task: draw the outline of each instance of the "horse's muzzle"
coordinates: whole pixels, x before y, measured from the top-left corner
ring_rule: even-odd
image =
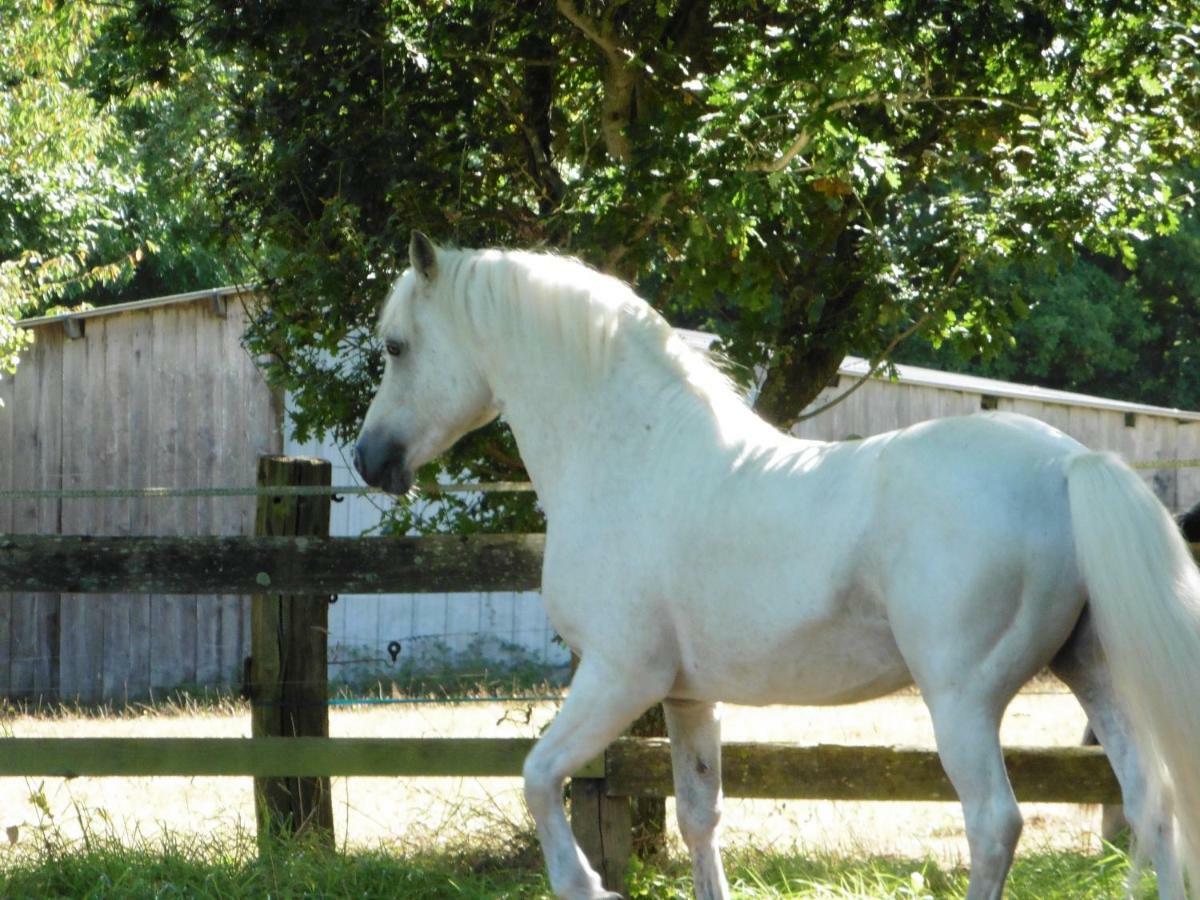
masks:
[[[396,495],[404,495],[412,486],[412,475],[405,463],[405,447],[397,441],[373,439],[363,435],[356,443],[352,454],[354,467],[368,485],[379,488]]]

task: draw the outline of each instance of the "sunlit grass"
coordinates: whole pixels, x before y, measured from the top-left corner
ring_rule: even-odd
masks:
[[[509,834],[496,843],[442,844],[437,851],[391,847],[329,851],[296,842],[259,848],[250,833],[220,836],[162,834],[143,841],[118,840],[100,821],[93,820],[82,839],[68,839],[51,823],[40,826],[38,833],[0,856],[0,893],[7,898],[145,898],[150,897],[245,898],[472,898],[550,898],[532,833]],[[928,861],[815,854],[782,854],[740,847],[726,855],[733,897],[772,900],[776,898],[894,898],[908,900],[963,897],[967,873]],[[1096,857],[1055,851],[1022,856],[1014,867],[1007,896],[1019,900],[1103,900],[1124,895],[1130,864],[1122,850],[1110,848]],[[627,895],[633,900],[668,900],[692,897],[687,860],[671,857],[632,864]],[[1144,878],[1134,896],[1153,896],[1152,879]]]
[[[282,898],[291,897],[550,898],[539,855],[516,780],[334,779],[338,848],[333,854],[302,847],[275,847],[260,856],[253,834],[254,817],[249,779],[8,779],[0,831],[0,897],[159,897]],[[943,835],[930,811],[919,804],[889,804],[862,820],[852,806],[814,810],[803,804],[729,801],[726,864],[735,898],[961,898],[966,890],[958,812]],[[234,695],[179,692],[169,702],[98,709],[71,706],[22,711],[10,707],[0,715],[0,733],[27,735],[117,734],[149,738],[161,734],[233,735],[248,733],[248,706]],[[1098,900],[1124,896],[1129,861],[1119,850],[1091,851],[1098,845],[1075,815],[1063,817],[1032,810],[1007,897]],[[557,704],[472,704],[341,709],[330,716],[339,735],[537,735]],[[836,727],[805,713],[726,710],[730,740],[805,740],[914,741],[915,697],[903,696],[836,714]],[[1081,729],[1057,695],[1015,702],[1016,740],[1031,743],[1073,742]],[[631,898],[691,898],[691,875],[678,840],[673,838],[671,855],[632,867],[628,893]],[[534,685],[478,680],[477,692],[484,696]],[[356,685],[386,697],[405,693],[389,685]],[[1152,897],[1149,879],[1134,896]],[[11,827],[12,846],[5,846],[3,827]]]

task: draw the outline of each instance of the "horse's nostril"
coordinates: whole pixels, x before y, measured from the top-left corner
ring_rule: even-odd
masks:
[[[356,442],[352,454],[352,461],[354,468],[360,475],[364,475],[363,468],[363,460],[361,450],[359,444]]]

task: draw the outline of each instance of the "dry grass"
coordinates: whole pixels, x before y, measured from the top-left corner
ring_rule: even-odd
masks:
[[[102,822],[105,832],[135,841],[166,835],[238,835],[254,829],[250,779],[198,778],[0,779],[0,826],[27,842],[48,819],[66,837],[81,837],[88,823]],[[339,842],[349,848],[377,847],[384,842],[418,854],[446,848],[527,841],[528,825],[516,779],[424,779],[334,778],[335,812]],[[762,851],[929,857],[951,866],[966,860],[960,808],[953,803],[871,803],[729,800],[725,820],[726,844]],[[724,737],[731,741],[823,742],[933,746],[932,728],[922,702],[915,694],[906,693],[849,708],[725,708]],[[332,708],[330,733],[336,736],[535,736],[553,718],[555,703],[485,703]],[[249,736],[250,724],[244,705],[233,703],[101,714],[11,715],[4,730],[15,736]],[[1085,722],[1077,703],[1053,682],[1038,682],[1033,691],[1017,696],[1005,719],[1001,737],[1007,744],[1064,745],[1077,743]],[[1097,810],[1066,805],[1025,804],[1026,828],[1021,847],[1026,851],[1065,850],[1091,852],[1099,849]]]

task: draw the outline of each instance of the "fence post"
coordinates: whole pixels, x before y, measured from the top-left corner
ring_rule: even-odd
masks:
[[[665,850],[666,800],[660,796],[631,799],[632,848],[634,853],[641,859],[646,859]],[[660,702],[649,709],[631,725],[627,732],[630,736],[664,738],[668,736],[663,706]]]
[[[251,656],[246,665],[247,691],[251,699],[252,736],[328,737],[327,674],[328,595],[268,594],[253,595],[251,606]],[[331,848],[334,844],[332,801],[329,778],[317,777],[255,778],[255,795],[260,846],[281,835],[303,834]],[[296,496],[262,494],[257,497],[256,536],[329,536],[330,495]],[[302,485],[331,486],[331,464],[325,460],[282,456],[259,456],[257,482],[260,487]],[[270,587],[272,572],[262,572],[257,580],[265,589]]]

